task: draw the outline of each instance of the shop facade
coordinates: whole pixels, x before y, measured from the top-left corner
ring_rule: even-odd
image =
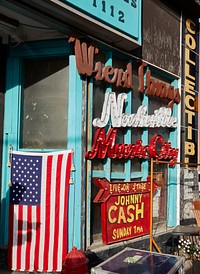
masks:
[[[198,75],[196,69],[198,65],[198,22],[196,16],[181,16],[186,7],[171,6],[171,1],[148,1],[92,1],[87,5],[78,1],[41,1],[40,5],[32,1],[27,5],[26,1],[3,1],[1,18],[4,23],[1,34],[1,57],[2,61],[1,86],[2,121],[1,130],[2,145],[1,212],[1,247],[8,247],[9,205],[10,157],[12,150],[32,152],[46,152],[67,149],[73,149],[73,161],[69,191],[68,230],[68,251],[74,246],[88,252],[93,252],[103,259],[117,252],[125,246],[149,248],[150,221],[152,217],[153,221],[152,228],[162,249],[171,230],[180,220],[181,166],[176,164],[194,152],[194,145],[190,142],[198,143],[197,134],[197,112],[194,114],[198,92]],[[185,70],[183,71],[181,42],[183,37],[181,26],[189,32],[185,40]],[[152,173],[154,178],[152,216],[150,213],[151,204],[150,189]],[[182,138],[182,129],[187,127],[189,131],[185,136],[185,142],[181,143]],[[196,158],[192,157],[194,163],[198,162],[198,147],[195,147]],[[192,11],[200,6],[194,1],[191,7]],[[153,164],[153,174],[151,167],[151,159],[159,161]],[[182,115],[184,107],[188,125]],[[187,71],[187,82],[183,83]],[[189,97],[182,94],[185,89]],[[183,148],[184,143],[189,145]]]

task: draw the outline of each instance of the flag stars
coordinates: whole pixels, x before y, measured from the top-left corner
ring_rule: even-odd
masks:
[[[13,184],[12,188],[11,189],[11,196],[15,197],[15,202],[12,202],[18,204],[16,203],[27,205],[39,205],[40,201],[40,196],[41,192],[40,188],[41,176],[41,169],[42,163],[41,161],[42,157],[38,156],[23,155],[13,154],[12,158],[11,175],[11,180]]]

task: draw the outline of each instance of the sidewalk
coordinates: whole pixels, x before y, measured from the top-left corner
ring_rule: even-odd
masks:
[[[193,261],[185,261],[185,274],[199,274],[200,272],[200,261],[197,260]],[[33,274],[38,274],[42,272],[31,272],[15,271],[11,271],[6,269],[6,265],[5,263],[0,265],[0,274],[30,274],[28,273]],[[47,274],[51,274],[50,272]],[[1,253],[0,255],[2,255]],[[138,274],[140,274],[139,272]],[[2,260],[2,257],[1,258]]]
[[[200,261],[196,261],[192,262],[190,261],[186,261],[185,264],[185,274],[199,274],[200,272]],[[28,273],[32,274],[37,273],[39,274],[39,272],[26,272],[12,271],[1,269],[0,270],[0,274],[23,274]],[[50,274],[49,272],[48,274]]]

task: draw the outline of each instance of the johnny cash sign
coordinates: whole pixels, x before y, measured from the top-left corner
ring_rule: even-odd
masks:
[[[102,223],[102,240],[104,244],[107,244],[121,241],[144,235],[149,234],[150,212],[149,214],[150,194],[150,181],[126,182],[114,182],[110,183],[106,178],[93,178],[93,179],[100,189],[95,198],[93,202],[101,203]]]

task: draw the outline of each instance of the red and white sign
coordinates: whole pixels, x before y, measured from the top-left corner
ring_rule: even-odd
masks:
[[[100,189],[93,202],[101,203],[102,223],[102,240],[104,244],[107,244],[120,241],[126,240],[147,234],[149,234],[150,220],[150,213],[149,209],[150,203],[150,181],[126,182],[115,182],[111,183],[105,178],[93,178],[93,179]],[[157,188],[154,186],[154,190]]]

